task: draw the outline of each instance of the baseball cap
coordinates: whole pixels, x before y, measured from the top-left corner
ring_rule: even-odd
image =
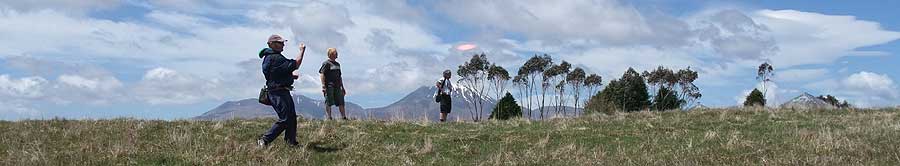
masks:
[[[274,42],[272,41],[283,42],[287,42],[287,40],[286,40],[280,36],[276,34],[271,35],[268,39],[268,42]]]

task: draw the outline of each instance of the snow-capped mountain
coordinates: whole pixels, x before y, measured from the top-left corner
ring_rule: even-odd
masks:
[[[804,92],[804,93],[796,97],[781,105],[781,108],[804,109],[835,109],[834,106],[814,96]]]

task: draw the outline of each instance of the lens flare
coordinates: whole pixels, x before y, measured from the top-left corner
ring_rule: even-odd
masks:
[[[470,44],[461,44],[463,45],[459,45],[455,48],[460,51],[465,51],[470,50],[478,47],[476,46],[478,45]]]

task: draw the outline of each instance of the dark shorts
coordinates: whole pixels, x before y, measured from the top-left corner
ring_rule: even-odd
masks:
[[[328,87],[327,87],[324,94],[326,107],[327,106],[344,106],[344,96],[343,92],[340,88]]]
[[[450,95],[440,95],[444,98],[441,99],[440,106],[440,112],[443,113],[451,113],[452,103]]]

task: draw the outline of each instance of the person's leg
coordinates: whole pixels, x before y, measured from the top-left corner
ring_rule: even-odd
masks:
[[[293,113],[293,110],[287,110],[287,105],[289,102],[293,106],[293,102],[288,93],[287,95],[287,99],[285,100],[282,93],[287,93],[287,91],[271,91],[268,96],[271,102],[272,102],[272,106],[276,113],[278,117],[278,119],[267,132],[263,137],[265,142],[271,142],[286,129],[289,117],[288,116],[288,112]]]
[[[287,95],[282,97],[286,97],[291,102],[286,102],[285,114],[287,118],[285,124],[285,133],[284,138],[287,143],[291,145],[295,145],[298,143],[297,140],[297,116],[295,110],[295,106],[292,99],[290,94],[288,92]]]
[[[440,117],[441,122],[445,122],[449,113],[451,112],[452,104],[451,97],[448,95],[442,95],[441,108],[441,112],[440,110],[441,115],[441,119]]]
[[[329,120],[333,120],[331,113],[331,106],[328,104],[326,104],[325,108],[326,118]]]
[[[334,101],[333,96],[331,93],[331,92],[333,88],[329,87],[327,87],[324,92],[323,94],[325,99],[325,111],[327,120],[333,120],[332,114],[331,111],[331,106],[333,105]]]
[[[335,98],[334,96],[335,103],[338,107],[342,117],[342,119],[347,120],[347,116],[345,108],[344,97],[344,95],[342,91],[335,88],[334,93]]]

